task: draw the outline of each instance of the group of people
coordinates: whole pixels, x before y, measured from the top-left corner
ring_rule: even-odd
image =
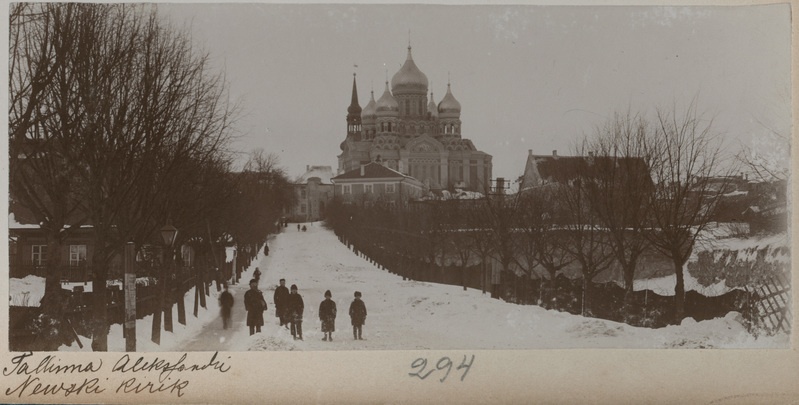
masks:
[[[280,279],[280,284],[276,288],[273,298],[277,317],[280,322],[280,326],[285,326],[291,333],[295,340],[303,340],[302,329],[304,302],[296,284],[291,285],[290,289],[285,286],[285,279]],[[261,328],[264,324],[263,314],[268,308],[262,292],[258,287],[258,278],[253,278],[250,282],[250,289],[244,294],[244,303],[247,314],[246,324],[249,328],[250,335],[261,332]],[[336,303],[332,299],[332,293],[328,289],[324,294],[324,298],[319,307],[319,315],[324,341],[332,341],[337,311]],[[365,303],[361,300],[362,294],[357,290],[354,294],[354,299],[350,305],[349,312],[353,329],[353,339],[362,340],[362,330],[367,314]],[[223,321],[223,326],[226,330],[230,324],[230,315],[233,304],[233,298],[225,283],[224,290],[219,298]]]
[[[304,309],[304,302],[301,295],[299,295],[296,284],[292,285],[290,291],[285,285],[285,279],[280,279],[278,288],[276,287],[273,299],[276,311],[276,316],[280,321],[280,326],[284,326],[291,331],[292,336],[296,340],[303,340],[302,335],[302,320]]]

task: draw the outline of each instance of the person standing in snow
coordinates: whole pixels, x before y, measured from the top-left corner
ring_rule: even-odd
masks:
[[[332,341],[332,334],[335,330],[335,319],[337,311],[335,302],[331,300],[332,294],[328,289],[324,294],[325,298],[320,304],[319,311],[319,315],[322,325],[321,327],[322,331],[325,335],[322,341]]]
[[[268,244],[265,243],[264,246],[264,252],[265,256],[269,256],[269,249]]]
[[[285,279],[279,279],[280,285],[276,288],[273,296],[273,300],[276,310],[276,317],[278,317],[280,321],[280,327],[285,325],[288,330],[288,325],[287,308],[289,296],[289,291],[285,284]]]
[[[231,311],[234,304],[234,299],[232,295],[228,290],[227,282],[223,284],[224,291],[220,295],[219,301],[221,310],[221,314],[223,322],[223,329],[227,329],[230,323]]]
[[[261,274],[262,274],[258,267],[257,266],[254,272],[254,278],[256,282],[259,282]]]
[[[354,339],[358,340],[362,340],[362,326],[364,325],[367,314],[365,303],[361,299],[362,294],[358,290],[354,294],[354,299],[349,308],[349,314],[351,318],[351,323],[353,327],[353,331]]]
[[[302,335],[302,319],[304,308],[304,303],[302,298],[298,293],[298,288],[294,283],[291,287],[291,291],[288,298],[287,313],[288,319],[290,323],[290,330],[295,340],[303,340]]]
[[[297,225],[297,231],[300,231],[301,229],[301,227],[299,223]]]
[[[267,305],[262,293],[258,288],[258,283],[254,278],[249,282],[250,288],[245,294],[244,299],[245,308],[247,312],[247,327],[249,325],[250,335],[261,332],[261,328],[264,324],[263,313],[267,308]]]

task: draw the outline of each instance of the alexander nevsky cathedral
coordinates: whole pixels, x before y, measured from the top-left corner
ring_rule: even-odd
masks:
[[[338,157],[338,172],[342,173],[359,168],[361,164],[374,161],[417,179],[433,190],[452,190],[456,188],[477,191],[483,191],[492,177],[492,156],[476,149],[471,140],[462,138],[461,106],[454,96],[449,82],[444,98],[436,104],[426,76],[414,63],[409,45],[406,62],[392,78],[390,87],[386,80],[384,93],[376,101],[373,90],[368,104],[363,108],[359,105],[356,81],[354,76],[351,104],[348,108],[346,138],[341,144],[342,153]]]

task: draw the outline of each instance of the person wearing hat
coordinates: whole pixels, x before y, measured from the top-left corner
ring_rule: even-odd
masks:
[[[289,295],[287,309],[291,333],[295,340],[303,340],[302,335],[302,319],[304,308],[304,303],[302,298],[298,293],[298,289],[296,284],[292,284],[290,290],[291,290]]]
[[[253,279],[249,281],[250,289],[245,293],[244,300],[245,308],[247,312],[247,327],[249,325],[250,335],[261,332],[261,328],[264,324],[263,313],[267,308],[267,305],[262,293],[258,288],[258,284],[257,280]]]
[[[279,281],[279,286],[275,290],[273,297],[273,301],[275,306],[276,312],[276,317],[278,317],[280,321],[280,326],[285,326],[288,330],[289,324],[287,313],[287,309],[289,296],[289,289],[285,285],[285,279],[281,278]]]
[[[353,327],[353,331],[354,339],[358,340],[362,340],[362,326],[364,325],[367,314],[365,303],[361,299],[361,292],[357,291],[354,294],[354,299],[349,308],[349,314],[351,318],[351,323]]]
[[[325,298],[321,303],[319,309],[319,315],[322,325],[321,327],[322,331],[325,335],[322,341],[332,341],[332,334],[335,330],[335,319],[337,311],[336,304],[331,298],[332,294],[329,289],[324,294]]]

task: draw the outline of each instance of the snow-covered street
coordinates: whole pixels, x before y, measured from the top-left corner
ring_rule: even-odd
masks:
[[[740,348],[787,347],[790,339],[785,335],[755,338],[746,332],[734,312],[724,318],[700,322],[685,321],[682,325],[656,329],[638,328],[619,323],[547,310],[540,307],[515,305],[491,298],[477,290],[464,291],[461,287],[403,280],[399,277],[377,268],[342,245],[330,231],[315,223],[302,233],[290,226],[270,240],[270,257],[260,256],[242,276],[242,282],[230,288],[236,299],[233,315],[233,329],[225,331],[218,316],[207,323],[199,334],[175,346],[176,350],[198,351],[299,350],[510,349],[570,348]],[[295,341],[287,329],[280,327],[275,314],[272,296],[280,278],[285,278],[287,287],[296,283],[305,303],[302,341]],[[242,299],[255,266],[263,272],[260,285],[269,307],[265,315],[266,324],[261,333],[249,336]],[[336,331],[332,342],[322,341],[321,323],[318,317],[318,306],[329,288],[337,305]],[[353,340],[348,310],[355,290],[362,292],[369,313],[363,331],[365,340]],[[212,299],[209,310],[213,310],[215,303]]]

